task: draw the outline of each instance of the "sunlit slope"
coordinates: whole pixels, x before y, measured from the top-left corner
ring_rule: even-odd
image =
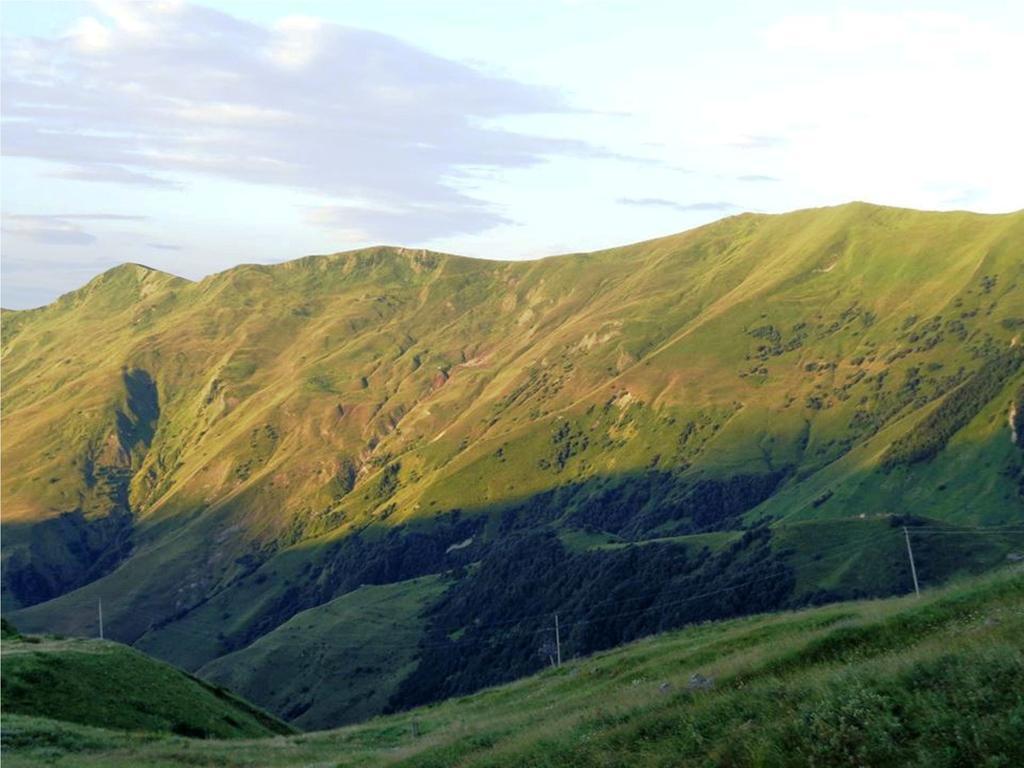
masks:
[[[188,281],[129,263],[103,274],[84,287],[41,309],[3,313],[3,482],[5,523],[32,521],[77,507],[90,511],[109,512],[110,503],[102,492],[107,486],[95,473],[102,468],[129,469],[140,435],[133,435],[127,425],[118,430],[117,413],[128,413],[129,388],[122,386],[121,372],[133,350],[133,340],[151,330],[158,319],[173,311]]]
[[[1021,448],[1011,440],[1014,403],[1022,401],[1020,335],[1024,329],[1024,214],[930,213],[853,204],[776,216],[745,214],[671,237],[602,252],[509,264],[389,247],[233,269],[192,284],[136,266],[118,268],[48,308],[4,315],[3,476],[6,606],[40,603],[23,620],[72,632],[88,626],[98,594],[110,601],[112,632],[131,642],[206,607],[215,593],[265,600],[247,616],[232,615],[203,658],[234,650],[288,618],[279,588],[264,595],[255,578],[301,584],[303,609],[325,602],[359,584],[325,577],[308,589],[310,563],[325,564],[327,548],[360,530],[370,543],[403,522],[427,526],[459,509],[464,522],[483,512],[494,522],[472,532],[475,544],[523,527],[591,528],[633,539],[739,527],[762,514],[798,518],[915,511],[972,524],[1021,520]],[[440,556],[420,570],[372,577],[393,581],[439,570]],[[455,525],[439,551],[470,536]],[[925,447],[903,441],[921,425]]]
[[[64,639],[23,636],[5,633],[3,640],[3,683],[2,702],[5,717],[24,715],[114,729],[176,733],[183,736],[229,738],[270,736],[294,732],[286,724],[246,703],[223,688],[212,686],[120,644],[94,639]]]

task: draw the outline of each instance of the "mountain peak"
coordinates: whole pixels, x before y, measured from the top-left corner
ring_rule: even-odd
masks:
[[[174,274],[136,262],[123,262],[97,275],[89,284],[106,279],[114,279],[120,276],[130,276],[142,279],[146,279],[155,276],[171,280],[176,280],[184,282],[191,282]]]
[[[123,309],[162,290],[179,288],[191,284],[189,280],[139,263],[127,262],[111,268],[96,276],[82,287],[61,296],[50,306],[67,308],[87,303],[93,304],[107,312]]]

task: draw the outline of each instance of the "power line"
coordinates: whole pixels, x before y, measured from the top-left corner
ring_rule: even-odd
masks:
[[[972,531],[987,532],[991,534],[998,534],[1003,531],[1019,531],[1024,532],[1024,528],[1017,523],[1008,523],[1004,525],[949,525],[935,524],[933,520],[931,524],[914,525],[911,521],[907,526],[915,530],[947,530],[951,532],[968,532]],[[778,527],[789,527],[784,525]]]
[[[499,643],[509,639],[517,639],[520,643],[531,636],[552,632],[551,625],[534,630],[525,629],[523,625],[545,616],[550,621],[551,612],[485,624],[469,625],[470,636],[432,641],[424,630],[420,639],[397,643],[370,637],[355,643],[332,643],[328,637],[306,647],[318,674],[340,669],[330,661],[342,654],[380,651],[404,652],[414,659],[432,651],[460,653],[470,648]],[[635,609],[594,614],[569,622],[562,622],[560,612],[554,612],[554,626],[556,667],[562,662],[561,631],[600,622],[657,612],[664,613],[670,609],[774,580],[790,572],[784,562],[775,561],[778,567],[751,579],[665,602],[658,602]],[[826,563],[849,557],[852,552],[863,558],[878,552],[891,555],[892,551],[873,547],[899,529],[890,528],[856,540],[840,542],[811,553],[816,559],[810,564]],[[382,621],[387,615],[376,606],[361,616],[354,611],[353,619],[364,625],[372,625],[382,630],[400,627],[397,621]],[[668,580],[656,589],[644,594],[620,598],[610,597],[593,605],[613,603],[617,606],[643,600],[654,601],[668,589],[672,588],[672,579]],[[1005,533],[1024,534],[1024,530],[974,531],[933,528],[914,528],[914,533],[971,535],[982,533],[995,535]],[[215,638],[219,644],[226,639],[221,633],[216,635],[202,630],[169,625],[155,632],[169,631]],[[916,592],[920,593],[908,532],[904,530]],[[335,619],[344,619],[345,610],[337,610],[329,604],[320,604],[326,607],[324,612]],[[233,652],[242,651],[260,641],[260,637]],[[618,642],[637,638],[619,634]],[[290,632],[302,632],[302,627],[293,627]],[[288,622],[282,622],[273,632]],[[659,626],[656,631],[669,628]]]
[[[561,622],[560,627],[572,627],[608,619],[641,614],[651,611],[682,605],[756,584],[776,580],[781,575],[785,575],[785,571],[774,571],[774,572],[728,586],[688,596],[679,600],[664,602],[631,611],[621,611],[593,616],[573,622]],[[816,562],[830,561],[846,555],[846,550],[857,548],[860,552],[863,541],[855,544],[847,543],[841,544],[824,551],[833,551],[833,556],[822,558]],[[521,624],[535,618],[547,618],[551,614],[538,614],[521,619],[485,625],[470,625],[476,633],[483,629],[514,624]],[[508,635],[515,634],[519,635],[540,634],[551,632],[551,626],[545,626],[535,630],[505,633]],[[445,644],[434,644],[430,647],[449,647]],[[478,637],[478,641],[484,641],[485,637]]]
[[[561,627],[577,626],[602,620],[640,614],[650,611],[682,605],[700,599],[704,599],[752,585],[777,579],[781,573],[776,573],[687,597],[680,600],[660,603],[637,610],[604,614],[573,622],[562,622]],[[832,556],[818,559],[814,562],[827,562],[845,555],[846,551],[855,549],[860,552],[864,552],[862,544],[882,538],[883,534],[853,543],[846,542],[823,551],[833,551]],[[515,620],[487,625],[473,625],[473,630],[478,630],[500,625],[517,624],[536,618],[545,616],[549,614],[538,614],[531,617],[525,617]],[[544,627],[529,634],[538,634],[551,631],[551,627]]]
[[[503,637],[544,634],[552,631],[552,627],[545,622],[550,621],[551,612],[544,612],[499,622],[472,624],[464,628],[472,630],[474,637],[431,643],[418,642],[411,644],[373,641],[374,646],[395,649],[447,649],[467,646],[500,638],[502,633],[493,632],[487,637],[486,630],[501,628],[508,628]],[[608,619],[641,614],[653,610],[677,606],[716,595],[734,591],[743,587],[774,580],[781,575],[785,575],[785,571],[776,570],[770,573],[725,587],[688,596],[679,600],[660,603],[635,610],[600,614],[568,623],[562,622],[561,627],[576,626]],[[870,537],[854,542],[842,542],[830,547],[820,549],[817,553],[832,553],[828,556],[819,558],[816,563],[827,562],[846,556],[848,551],[864,552],[863,544],[882,539],[889,531],[884,531]],[[158,633],[170,631],[185,635],[198,635],[221,643],[229,637],[197,628],[192,629],[170,624],[152,631]],[[612,598],[592,605],[600,605],[607,601],[619,605],[640,600],[653,600],[671,586],[671,581],[655,590],[641,595],[619,599]],[[529,630],[523,629],[521,625],[544,619],[545,625],[537,629]],[[381,622],[376,625],[383,629],[393,628],[396,622]],[[228,652],[233,653],[244,649],[259,641],[259,637],[248,644]],[[271,632],[281,630],[293,617],[274,628]],[[360,625],[364,626],[376,623],[358,618]],[[309,611],[321,606],[312,606]]]
[[[979,530],[975,531],[969,530],[958,530],[931,528],[919,528],[910,526],[908,529],[915,533],[955,535],[987,536],[1024,535],[1024,529],[1018,530],[995,530],[985,531]]]
[[[608,602],[616,605],[648,599],[652,599],[672,586],[671,580],[667,580],[652,591],[639,595],[628,597],[610,597],[591,605],[598,606]],[[833,546],[822,548],[812,554],[817,555],[824,552],[832,552],[836,550],[861,549],[863,544],[885,538],[890,534],[888,529],[860,539],[856,542],[841,542]],[[526,621],[535,620],[548,620],[551,614],[549,610],[515,619],[497,622],[489,622],[485,624],[473,624],[474,629],[520,624]]]
[[[447,640],[438,642],[390,643],[386,641],[368,640],[366,644],[395,650],[448,649],[463,647],[511,636],[535,635],[552,632],[551,624],[533,630],[525,629],[522,625],[541,620],[550,621],[552,614],[548,611],[502,621],[470,624],[463,628],[472,631],[472,637]],[[759,577],[672,601],[660,602],[639,609],[592,614],[585,618],[567,622],[560,620],[560,628],[579,626],[616,618],[639,615],[655,610],[660,611],[780,578],[786,571],[775,570]],[[831,562],[853,550],[866,556],[870,551],[864,546],[888,537],[893,529],[887,529],[859,539],[855,542],[842,542],[833,546],[817,550],[813,555],[830,554],[816,559],[813,563]],[[230,636],[193,627],[170,624],[151,630],[154,634],[169,632],[192,636],[199,636],[222,643]],[[644,600],[654,600],[672,586],[672,580],[666,580],[662,585],[647,593],[620,598],[610,597],[590,607],[612,603],[618,606]],[[1024,533],[1024,529],[1001,531],[987,530],[969,531],[961,529],[921,528],[913,527],[914,532],[937,534]],[[397,627],[394,621],[375,621],[387,615],[375,609],[369,617],[357,614],[352,617],[363,626],[372,625],[385,629]],[[228,653],[240,651],[259,641],[265,634]],[[276,626],[271,632],[281,630],[294,616]],[[325,613],[341,618],[331,607],[327,607]],[[486,632],[498,628],[509,628],[504,632]],[[322,604],[304,610],[312,610],[329,604]]]

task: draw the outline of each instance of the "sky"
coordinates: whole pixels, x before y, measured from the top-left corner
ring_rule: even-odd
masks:
[[[137,262],[193,279],[243,263],[266,263],[384,243],[499,259],[520,259],[610,247],[680,231],[741,211],[778,212],[858,200],[924,209],[1006,212],[1024,208],[1024,101],[1019,94],[1024,65],[1024,2],[963,2],[657,2],[653,0],[431,0],[68,2],[1,2],[0,137],[0,302],[6,308],[39,307],[120,262]]]

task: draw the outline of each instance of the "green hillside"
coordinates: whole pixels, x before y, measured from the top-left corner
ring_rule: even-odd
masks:
[[[11,765],[102,766],[455,766],[843,766],[848,765],[944,767],[966,765],[1017,766],[1024,758],[1020,729],[1024,715],[1024,576],[1019,567],[914,597],[852,603],[708,624],[644,640],[464,698],[342,729],[292,737],[229,743],[131,735],[19,716],[6,716],[3,728],[4,760]]]
[[[63,724],[74,723],[120,730],[170,733],[199,738],[254,738],[295,732],[288,725],[246,703],[223,688],[210,685],[120,644],[101,640],[25,636],[5,631],[2,646],[2,706],[5,720],[15,715],[59,721]]]
[[[418,644],[424,630],[420,612],[448,586],[435,575],[393,584],[363,587],[324,604],[300,613],[241,650],[220,657],[198,669],[199,675],[260,703],[303,730],[318,730],[338,724],[365,720],[382,711],[402,679],[415,669]]]
[[[187,669],[227,680],[275,711],[319,727],[462,693],[537,670],[544,662],[534,642],[554,611],[591,623],[572,638],[582,654],[684,624],[833,600],[904,593],[911,582],[900,540],[902,521],[919,528],[933,582],[1005,561],[1024,512],[1024,216],[933,213],[855,204],[776,215],[743,214],[673,236],[610,250],[524,262],[502,262],[383,247],[264,266],[244,265],[193,283],[133,264],[116,268],[46,307],[2,317],[3,611],[25,630],[94,635],[94,605],[103,598],[110,636]],[[395,587],[431,575],[440,587],[391,600],[397,616],[411,617],[395,653],[336,668],[341,675],[388,660],[387,681],[355,683],[345,707],[331,705],[301,676],[278,696],[260,685],[299,616],[341,645],[360,642],[363,630],[333,623],[327,605],[359,614],[360,587]],[[640,617],[592,622],[612,598],[635,601]],[[730,599],[677,606],[671,596],[722,589]],[[490,626],[510,625],[511,643],[492,644]],[[825,552],[851,530],[860,546]]]

